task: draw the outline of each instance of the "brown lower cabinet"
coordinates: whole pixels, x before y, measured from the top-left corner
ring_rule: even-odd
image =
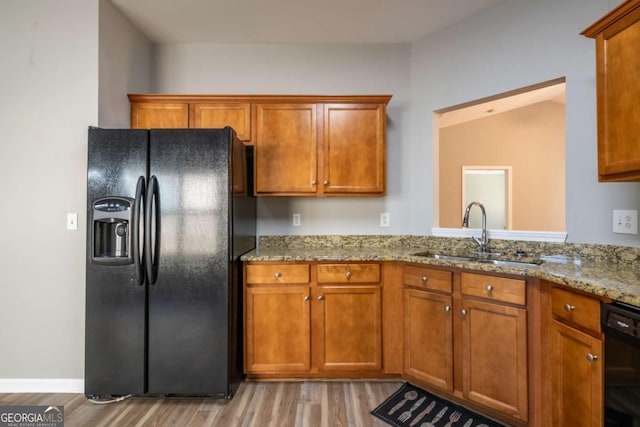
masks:
[[[307,372],[310,368],[310,305],[309,298],[310,290],[308,286],[266,286],[247,288],[246,293],[245,307],[246,335],[246,358],[245,363],[247,372]]]
[[[528,412],[527,312],[526,308],[509,306],[495,303],[463,298],[461,314],[462,352],[463,397],[499,411],[516,419],[528,420]]]
[[[405,265],[403,274],[404,292],[404,374],[416,379],[423,384],[428,384],[451,393],[454,389],[453,374],[454,370],[453,349],[453,272],[419,266]]]
[[[603,425],[603,379],[602,363],[592,357],[602,355],[602,341],[567,325],[554,320],[551,333],[552,339],[552,358],[553,362],[551,366],[552,390],[552,408],[553,426],[563,426],[577,425],[594,427]]]
[[[245,264],[245,371],[251,379],[318,378],[367,378],[400,377],[512,426],[603,426],[603,335],[599,326],[600,298],[543,280],[413,264],[365,262],[252,262]]]
[[[576,425],[594,427],[603,426],[603,397],[604,377],[603,362],[604,356],[602,335],[599,322],[600,310],[600,300],[582,294],[550,286],[551,303],[550,312],[550,336],[549,340],[550,350],[549,374],[551,385],[551,399],[552,425]]]
[[[482,405],[518,420],[526,421],[528,417],[528,404],[527,312],[524,280],[464,272],[451,272],[416,266],[406,266],[404,276],[404,320],[404,375],[437,392],[442,391]]]
[[[249,263],[245,268],[245,371],[252,378],[269,378],[304,377],[309,378],[375,376],[382,373],[382,334],[381,267],[379,263],[294,263],[290,264],[270,263]],[[302,265],[303,271],[295,270]]]
[[[447,391],[452,392],[454,388],[453,379],[453,326],[452,297],[425,290],[407,288],[404,292],[405,327],[404,334],[404,373],[421,381]]]
[[[318,304],[314,305],[313,337],[315,341],[317,350],[317,367],[319,371],[382,371],[381,320],[381,294],[379,286],[367,286],[359,287],[323,286],[318,288],[316,300]]]

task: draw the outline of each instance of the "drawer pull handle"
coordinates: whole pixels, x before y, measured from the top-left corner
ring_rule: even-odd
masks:
[[[564,305],[564,308],[566,312],[571,312],[575,310],[575,306],[572,305],[567,303],[567,304]]]
[[[307,302],[310,300],[310,296],[308,295],[304,297],[304,301]]]
[[[463,309],[461,311],[461,315],[464,316],[466,316],[467,312],[467,310]]]
[[[445,305],[444,311],[447,312],[447,313],[451,311],[451,307],[447,305],[446,307]]]
[[[598,360],[598,356],[591,353],[588,353],[586,356],[587,360],[590,362],[594,362]]]
[[[488,293],[491,293],[493,290],[493,286],[491,285],[487,285],[486,288],[485,288]]]
[[[423,276],[421,279],[423,283],[426,283],[428,281],[428,277],[427,276]]]
[[[274,275],[274,276],[276,279],[281,277],[282,276],[280,272],[276,272]]]
[[[322,296],[318,296],[318,301],[322,301],[324,300],[324,296],[320,295]]]
[[[349,271],[346,272],[346,277],[349,278],[352,276],[352,273]]]

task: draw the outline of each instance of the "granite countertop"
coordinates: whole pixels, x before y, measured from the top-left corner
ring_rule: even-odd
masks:
[[[424,251],[443,253],[467,253],[475,249],[468,239],[404,236],[347,236],[262,236],[258,249],[242,256],[242,261],[396,261],[471,269],[472,270],[536,277],[604,297],[640,306],[640,248],[576,244],[555,244],[532,242],[496,241],[492,242],[492,250],[499,252],[511,259],[517,259],[515,253],[526,253],[522,259],[539,258],[545,261],[540,265],[497,265],[474,261],[449,259],[438,259],[414,255]]]

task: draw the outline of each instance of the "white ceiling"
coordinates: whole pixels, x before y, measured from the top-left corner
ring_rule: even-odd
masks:
[[[158,43],[192,42],[251,43],[409,43],[414,42],[433,32],[450,25],[503,0],[110,0],[152,41]]]
[[[562,104],[566,104],[565,95],[567,85],[563,82],[531,90],[528,89],[508,96],[494,96],[491,100],[485,101],[481,100],[468,103],[463,107],[458,108],[454,107],[439,115],[439,127],[442,128],[473,120],[482,118],[530,105],[546,101],[556,102]]]

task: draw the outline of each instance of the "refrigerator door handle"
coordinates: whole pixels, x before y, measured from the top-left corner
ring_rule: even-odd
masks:
[[[157,279],[160,250],[161,227],[160,222],[160,204],[158,180],[155,175],[150,177],[148,191],[147,189],[145,208],[145,263],[147,276],[150,284],[155,284]],[[155,228],[153,238],[152,237],[152,229]]]
[[[143,263],[144,253],[144,248],[141,255],[140,234],[140,224],[144,214],[145,192],[145,178],[140,176],[137,183],[134,203],[133,208],[133,213],[131,227],[131,235],[132,255],[135,267],[136,281],[136,285],[142,285],[144,282],[144,267]]]

